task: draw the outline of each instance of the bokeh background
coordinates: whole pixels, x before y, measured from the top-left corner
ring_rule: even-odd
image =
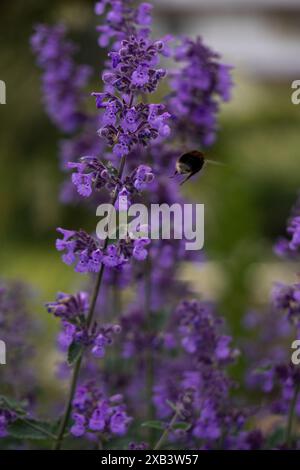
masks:
[[[191,281],[196,291],[219,302],[220,312],[226,316],[235,335],[239,336],[241,319],[246,309],[267,304],[272,283],[277,280],[293,281],[293,271],[287,263],[278,261],[271,250],[274,240],[285,231],[285,222],[300,185],[299,165],[300,125],[300,107],[291,104],[291,81],[300,78],[300,1],[294,0],[155,0],[155,29],[158,34],[174,33],[178,34],[203,35],[206,43],[222,53],[226,62],[234,65],[234,88],[232,102],[223,106],[217,143],[211,150],[211,157],[226,163],[223,167],[211,166],[200,179],[196,179],[183,189],[191,200],[206,204],[206,239],[205,248],[208,261],[198,269],[187,265],[182,271],[182,277]],[[65,22],[70,29],[71,36],[80,46],[77,60],[93,65],[95,72],[91,91],[101,89],[100,75],[103,57],[97,45],[96,19],[93,13],[93,0],[54,0],[50,2],[13,0],[1,2],[0,53],[0,78],[7,84],[7,104],[0,106],[0,203],[1,225],[0,277],[5,278],[22,278],[32,285],[35,292],[34,313],[47,328],[42,340],[44,351],[52,350],[55,321],[46,314],[43,303],[54,298],[57,290],[69,291],[84,281],[84,277],[75,274],[71,268],[63,264],[54,246],[57,226],[91,227],[91,214],[77,206],[62,206],[58,200],[59,187],[63,177],[58,165],[57,146],[60,136],[44,113],[41,98],[39,73],[29,47],[29,38],[35,23],[44,22],[50,23]],[[47,361],[49,354],[41,353],[39,360]]]

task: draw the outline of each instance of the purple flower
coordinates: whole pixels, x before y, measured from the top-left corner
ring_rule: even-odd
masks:
[[[109,426],[112,433],[116,435],[121,436],[125,434],[127,430],[128,426],[128,425],[131,420],[124,411],[120,410],[115,411],[110,419],[110,421]]]
[[[104,187],[108,189],[114,188],[120,184],[117,177],[115,168],[111,165],[105,165],[100,160],[95,157],[86,156],[81,158],[79,163],[69,162],[68,167],[76,170],[76,172],[72,174],[72,181],[80,195],[84,197],[88,197],[92,194],[92,190],[100,191]]]
[[[58,227],[57,231],[63,235],[63,239],[58,239],[56,242],[56,247],[58,251],[66,251],[62,258],[67,265],[77,262],[75,269],[75,271],[82,273],[93,272],[99,272],[103,254],[96,241],[92,237],[82,230],[78,232],[66,230]]]
[[[108,267],[116,267],[121,265],[125,262],[125,258],[124,257],[118,250],[117,246],[112,244],[107,249],[106,255],[104,255],[103,260],[103,264]]]
[[[4,438],[4,437],[8,436],[8,427],[12,422],[16,420],[16,415],[12,412],[6,409],[1,409],[0,407],[0,438]]]
[[[137,13],[137,17],[136,17],[138,24],[144,25],[148,25],[151,24],[152,20],[151,14],[153,6],[151,4],[147,3],[141,3],[138,8]]]
[[[102,432],[108,435],[124,435],[127,431],[128,426],[131,420],[128,416],[124,405],[122,395],[115,395],[107,399],[104,394],[99,388],[95,386],[94,382],[89,382],[77,389],[73,403],[74,410],[71,416],[75,422],[70,432],[76,437],[80,437],[89,432]],[[81,399],[83,389],[84,393],[84,400]]]
[[[153,181],[154,177],[151,167],[143,165],[140,165],[136,170],[132,176],[133,182],[134,187],[139,191],[143,190],[149,184]]]
[[[181,342],[183,347],[188,353],[196,355],[198,360],[204,363],[210,363],[227,361],[230,362],[234,361],[238,353],[238,350],[232,350],[229,346],[231,340],[230,336],[219,335],[219,328],[222,323],[218,317],[214,314],[214,308],[211,304],[202,302],[192,301],[190,302],[183,302],[178,306],[177,311],[179,322],[179,333],[181,337]]]
[[[120,158],[121,158],[129,154],[130,148],[129,150],[130,140],[127,136],[122,136],[119,138],[119,142],[114,146],[113,151],[114,155]]]
[[[49,313],[53,313],[54,315],[62,318],[68,320],[73,318],[79,315],[83,315],[87,313],[89,306],[89,300],[87,292],[80,292],[74,295],[63,293],[61,292],[57,294],[56,301],[47,303],[46,306]]]
[[[73,415],[74,423],[70,430],[71,434],[76,437],[80,437],[84,435],[86,431],[86,427],[85,424],[86,420],[84,416],[78,413],[74,413]]]
[[[10,280],[0,280],[0,339],[7,343],[9,364],[7,367],[1,365],[1,379],[5,385],[6,392],[18,390],[18,396],[23,398],[36,400],[36,392],[37,384],[36,369],[32,363],[32,359],[35,360],[35,350],[33,339],[40,336],[44,333],[39,320],[34,316],[30,310],[34,296],[34,290],[23,282]],[[8,415],[4,413],[4,417]]]
[[[77,388],[75,396],[73,400],[73,404],[76,408],[80,410],[84,409],[84,408],[86,404],[90,398],[90,394],[89,387],[87,386],[81,386]]]
[[[120,211],[127,211],[131,204],[130,200],[131,196],[131,195],[127,188],[125,187],[123,187],[119,193],[118,197],[115,204],[115,208],[119,210]]]
[[[74,340],[76,332],[77,331],[76,326],[66,321],[62,321],[63,330],[59,333],[58,338],[58,342],[62,349],[63,350],[67,350]]]
[[[299,196],[292,210],[291,216],[288,222],[287,230],[288,238],[280,238],[275,245],[274,248],[275,253],[279,256],[291,259],[297,260],[299,256],[300,248],[300,198]]]
[[[89,429],[93,431],[103,431],[106,425],[105,420],[107,412],[107,407],[102,406],[97,408],[96,408],[93,412],[91,417],[89,421]]]
[[[229,336],[220,336],[220,337],[217,342],[216,352],[215,350],[217,360],[218,358],[221,362],[222,360],[226,360],[231,357],[230,356],[232,352],[229,345],[232,340],[233,339]]]
[[[136,132],[138,126],[139,114],[135,109],[134,107],[129,109],[125,112],[125,116],[121,123],[121,125],[124,131],[133,133]]]
[[[209,401],[206,401],[203,405],[200,417],[197,421],[195,426],[193,430],[193,435],[198,438],[206,440],[217,440],[221,434],[221,430],[219,422],[217,418],[216,413],[213,407]]]
[[[111,101],[109,102],[108,102],[105,108],[105,112],[103,115],[102,123],[106,126],[114,126],[116,122],[117,118],[117,113],[122,105],[117,106],[118,102],[119,101]],[[113,78],[113,74],[111,74],[112,76]]]
[[[136,70],[132,73],[131,79],[131,83],[137,87],[137,88],[141,88],[149,82],[149,67],[148,67],[144,65],[139,65]]]
[[[132,35],[136,35],[145,38],[149,36],[150,30],[146,27],[151,24],[152,19],[151,14],[152,6],[148,3],[141,3],[136,9],[132,0],[102,0],[101,2],[97,2],[95,6],[95,13],[98,15],[103,15],[107,7],[106,15],[102,25],[98,26],[97,29],[100,33],[98,44],[102,47],[106,47],[112,39],[114,42],[114,47],[118,46],[122,40]]]
[[[219,109],[219,100],[228,101],[230,98],[230,92],[232,85],[231,72],[231,67],[223,64],[219,63],[219,56],[202,43],[201,38],[197,38],[195,42],[186,37],[175,53],[175,60],[183,63],[183,67],[174,73],[171,80],[171,85],[173,92],[168,100],[168,107],[174,118],[175,131],[191,142],[195,142],[199,147],[199,141],[204,146],[210,146],[214,142],[217,129],[217,113]]]
[[[35,33],[31,39],[31,46],[37,58],[37,63],[43,70],[42,85],[45,103],[48,114],[55,124],[64,132],[72,132],[77,129],[82,124],[85,119],[85,115],[81,110],[84,96],[82,90],[86,85],[91,72],[89,67],[83,65],[79,66],[75,64],[73,57],[75,51],[75,47],[73,43],[66,40],[66,29],[62,26],[49,27],[44,25],[40,25],[35,28]]]
[[[134,241],[133,256],[133,257],[139,261],[142,261],[146,259],[148,255],[148,253],[146,249],[145,248],[150,242],[150,240],[146,238],[141,238]]]
[[[155,91],[160,81],[165,75],[165,70],[155,68],[163,47],[162,42],[152,42],[148,39],[132,35],[124,39],[118,49],[109,55],[111,62],[108,69],[104,72],[103,77],[106,87],[106,93],[93,93],[96,99],[96,106],[104,111],[102,118],[102,127],[98,130],[99,135],[105,139],[109,145],[113,147],[113,154],[120,158],[126,155],[140,143],[144,147],[159,136],[166,137],[171,130],[167,124],[170,114],[164,111],[164,105],[157,105],[145,104],[137,99],[138,95],[150,93]]]
[[[166,137],[170,134],[171,131],[169,126],[166,123],[171,116],[170,113],[166,112],[162,112],[164,109],[164,105],[159,105],[153,104],[149,106],[149,110],[148,121],[151,125],[152,127],[156,129],[161,136]]]
[[[291,324],[296,325],[298,329],[300,325],[300,284],[286,285],[282,283],[278,283],[274,286],[271,297],[273,304],[275,308],[286,312],[287,317]]]
[[[92,349],[92,353],[93,353],[95,357],[101,358],[104,357],[105,353],[105,347],[108,343],[108,339],[102,334],[99,334],[94,341],[94,345]]]

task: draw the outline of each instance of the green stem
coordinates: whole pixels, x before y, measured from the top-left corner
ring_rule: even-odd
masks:
[[[82,362],[83,355],[81,354],[76,363],[74,367],[73,373],[71,381],[70,388],[63,416],[60,424],[56,441],[53,447],[54,450],[60,450],[63,440],[65,432],[66,427],[70,417],[72,409],[72,403],[76,389]],[[95,308],[97,300],[100,290],[102,282],[105,265],[101,263],[101,267],[96,279],[91,301],[87,317],[87,325],[88,331],[92,324]],[[121,179],[122,177],[125,165],[125,156],[123,156],[120,165],[118,173],[118,178]],[[118,191],[115,189],[112,200],[112,205],[114,206],[116,202],[118,195]],[[108,236],[105,240],[103,248],[105,250],[108,245]]]
[[[170,422],[164,431],[154,448],[154,450],[158,450],[161,448],[168,436],[170,431],[173,427],[176,422],[178,417],[180,413],[179,410],[177,410],[174,415]]]
[[[300,391],[300,383],[297,383],[295,387],[294,394],[292,398],[289,410],[288,420],[287,424],[286,433],[286,438],[285,443],[286,441],[286,446],[289,448],[291,444],[294,414],[298,396]]]

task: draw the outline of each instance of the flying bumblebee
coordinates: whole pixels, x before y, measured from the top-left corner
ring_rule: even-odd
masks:
[[[171,177],[175,177],[177,175],[186,175],[188,176],[179,184],[182,185],[188,180],[194,175],[201,171],[206,164],[207,163],[218,164],[222,164],[212,160],[208,160],[203,152],[196,150],[192,150],[181,155],[177,160],[176,165],[176,169],[174,175]]]

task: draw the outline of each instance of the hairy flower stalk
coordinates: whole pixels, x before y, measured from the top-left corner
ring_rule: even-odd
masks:
[[[181,410],[177,409],[174,414],[170,422],[166,427],[166,428],[159,439],[154,447],[154,450],[160,450],[163,445],[167,439],[169,434],[172,430],[173,427],[177,421],[177,420],[180,415],[180,411]]]
[[[72,403],[76,389],[80,371],[82,360],[82,352],[75,365],[70,385],[70,388],[67,400],[64,414],[60,424],[57,438],[54,446],[54,450],[60,450],[62,444],[63,438],[67,424],[69,420],[72,409]],[[101,284],[105,267],[106,266],[102,263],[100,270],[97,276],[92,296],[92,298],[86,322],[88,330],[90,330],[92,324],[95,307],[99,293],[100,293]],[[121,161],[119,170],[118,174],[118,178],[121,179],[123,174],[125,163],[125,155]],[[112,204],[114,205],[118,197],[118,193],[116,189],[112,199]],[[108,238],[105,239],[104,246],[106,250],[108,242]]]
[[[164,70],[154,68],[157,61],[157,57],[163,48],[163,42],[152,42],[146,37],[140,37],[132,35],[121,41],[119,52],[114,51],[109,55],[111,60],[110,71],[106,71],[103,75],[103,79],[106,85],[106,90],[102,93],[94,93],[96,100],[97,108],[105,110],[102,119],[102,126],[98,133],[100,137],[105,139],[108,145],[113,147],[113,154],[121,159],[120,167],[114,180],[110,180],[112,173],[108,170],[94,157],[82,159],[80,163],[71,163],[70,167],[78,171],[73,173],[72,180],[80,195],[84,197],[89,197],[94,189],[98,189],[105,185],[110,189],[113,184],[111,204],[115,206],[121,193],[131,194],[142,189],[151,176],[151,168],[139,166],[129,177],[122,179],[125,165],[125,157],[137,146],[147,146],[151,140],[168,134],[169,129],[166,122],[169,116],[164,110],[164,105],[145,104],[139,100],[139,96],[154,91],[160,80],[165,74]],[[63,235],[63,240],[57,240],[57,249],[65,252],[63,259],[68,265],[77,260],[76,270],[80,272],[97,271],[97,276],[85,324],[85,337],[89,338],[92,333],[94,313],[102,282],[105,266],[112,268],[117,266],[121,266],[129,260],[131,248],[124,246],[108,246],[108,237],[101,246],[83,232],[75,232],[58,229]],[[72,410],[82,362],[83,352],[81,352],[75,364],[64,414],[60,424],[58,436],[53,449],[60,450],[63,438]],[[143,240],[135,240],[133,244],[132,256],[140,260],[144,260],[147,254]],[[73,325],[67,325],[67,334],[72,336],[73,340],[78,341],[78,332]],[[81,417],[76,429],[81,429],[85,419]],[[98,336],[94,347],[99,347]],[[80,337],[82,342],[82,332]]]

